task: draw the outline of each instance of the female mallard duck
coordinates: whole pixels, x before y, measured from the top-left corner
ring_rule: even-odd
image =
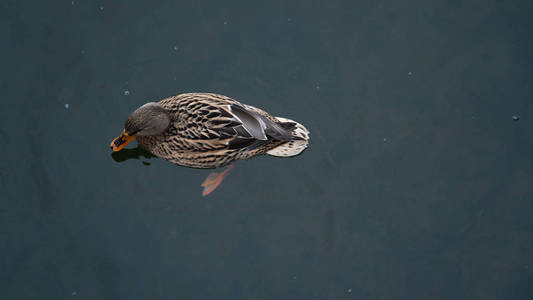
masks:
[[[125,128],[120,136],[114,139],[111,143],[112,151],[118,151],[135,138],[141,147],[155,155],[179,165],[196,168],[214,168],[226,165],[237,159],[246,159],[265,153],[274,156],[286,157],[298,155],[307,147],[309,138],[307,129],[302,125],[294,121],[284,118],[272,116],[260,109],[239,102],[223,95],[204,93],[188,93],[170,97],[157,102],[150,102],[140,107],[131,114],[125,123]]]

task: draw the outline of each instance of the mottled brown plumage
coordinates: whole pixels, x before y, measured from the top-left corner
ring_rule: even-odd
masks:
[[[157,134],[145,135],[136,135],[136,132],[142,132],[143,127],[148,127],[144,112],[132,114],[126,123],[125,136],[136,136],[139,145],[155,155],[180,165],[197,168],[213,168],[226,165],[237,159],[245,159],[266,153],[276,156],[291,156],[299,154],[307,145],[308,133],[304,126],[291,120],[274,117],[260,109],[239,102],[228,97],[216,94],[202,93],[189,93],[173,96],[151,104],[155,107],[158,103],[168,112],[159,118],[164,119],[170,117],[169,126],[163,131]]]

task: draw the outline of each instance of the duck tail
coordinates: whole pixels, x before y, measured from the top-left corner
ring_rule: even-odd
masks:
[[[301,124],[292,120],[285,118],[280,117],[276,117],[282,127],[286,127],[291,132],[292,138],[288,141],[266,152],[269,155],[279,157],[288,157],[295,156],[299,154],[308,147],[309,139],[309,131]]]

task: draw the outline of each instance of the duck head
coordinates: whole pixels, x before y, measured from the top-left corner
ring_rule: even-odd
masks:
[[[148,136],[161,134],[167,129],[170,123],[170,116],[167,110],[163,106],[158,103],[153,102],[149,102],[140,107],[131,114],[126,121],[123,132],[116,138],[112,141],[110,145],[113,151],[118,151],[123,148],[137,136]]]

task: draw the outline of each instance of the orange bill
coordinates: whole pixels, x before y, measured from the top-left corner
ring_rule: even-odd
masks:
[[[229,165],[222,173],[213,172],[210,174],[208,176],[201,185],[204,189],[202,193],[202,196],[206,196],[212,192],[220,185],[224,178],[233,167],[233,165]]]
[[[116,138],[112,141],[110,145],[114,152],[121,150],[123,148],[135,138],[135,136],[131,136],[126,133],[125,130],[121,133],[121,135]]]

